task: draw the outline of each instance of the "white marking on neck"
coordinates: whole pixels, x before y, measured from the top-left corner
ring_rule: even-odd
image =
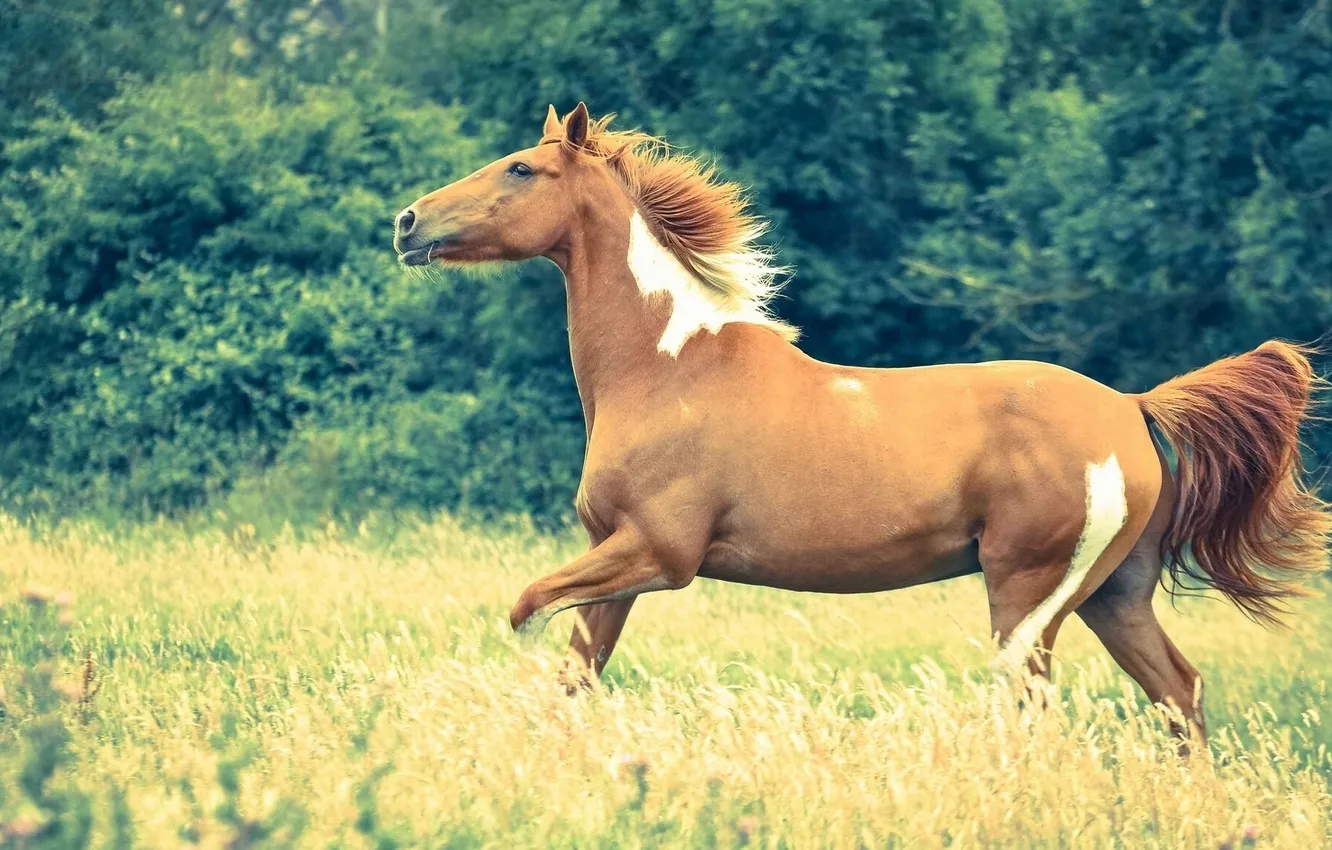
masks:
[[[832,388],[836,391],[847,393],[858,393],[863,392],[864,386],[860,380],[849,377],[839,377],[832,382]]]
[[[1046,628],[1076,593],[1092,568],[1125,524],[1127,517],[1127,507],[1124,476],[1116,456],[1112,453],[1103,464],[1088,464],[1086,472],[1086,520],[1067,573],[1053,592],[1018,625],[1001,652],[999,661],[1003,666],[1016,667],[1024,663],[1036,648]]]
[[[660,293],[668,294],[671,299],[671,312],[656,349],[676,359],[688,340],[702,329],[715,334],[726,324],[738,322],[770,325],[771,321],[755,304],[737,303],[727,304],[725,297],[708,289],[691,274],[672,253],[658,242],[636,210],[631,218],[628,264],[641,292],[647,297]]]

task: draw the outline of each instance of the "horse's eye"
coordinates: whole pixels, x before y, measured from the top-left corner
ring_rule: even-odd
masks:
[[[529,166],[521,162],[516,162],[508,168],[508,173],[518,177],[525,178],[532,176],[533,172]]]

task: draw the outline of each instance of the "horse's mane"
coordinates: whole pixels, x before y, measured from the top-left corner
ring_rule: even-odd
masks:
[[[616,131],[608,130],[613,114],[590,122],[583,146],[576,146],[565,137],[558,141],[571,153],[603,159],[636,203],[642,216],[665,247],[711,292],[728,307],[742,309],[749,306],[765,317],[765,323],[791,342],[799,335],[796,328],[772,316],[769,304],[781,289],[776,277],[789,274],[791,270],[778,264],[773,249],[758,242],[768,229],[767,221],[751,213],[743,186],[722,180],[715,166],[690,156],[673,152],[664,140],[636,130]]]

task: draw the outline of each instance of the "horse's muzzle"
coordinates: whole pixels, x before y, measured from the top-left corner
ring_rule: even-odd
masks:
[[[437,244],[433,242],[423,247],[406,251],[399,251],[399,263],[405,266],[420,266],[428,264],[431,260],[431,252],[436,248]]]

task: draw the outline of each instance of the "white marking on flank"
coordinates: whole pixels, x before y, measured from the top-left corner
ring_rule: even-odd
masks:
[[[1052,594],[1025,618],[1014,631],[1000,654],[1000,664],[1015,668],[1024,663],[1036,648],[1045,629],[1075,594],[1096,562],[1126,523],[1127,507],[1124,476],[1116,456],[1112,453],[1103,464],[1088,464],[1086,472],[1086,520],[1066,574]]]
[[[704,330],[715,334],[726,324],[737,322],[770,325],[774,323],[757,304],[730,299],[707,288],[681,264],[675,256],[655,239],[641,215],[636,211],[631,219],[628,264],[641,292],[647,297],[663,292],[671,297],[671,313],[657,346],[658,350],[676,358],[688,340],[699,331]]]
[[[864,386],[858,379],[847,377],[836,378],[832,383],[833,390],[849,393],[856,393],[863,392]]]

